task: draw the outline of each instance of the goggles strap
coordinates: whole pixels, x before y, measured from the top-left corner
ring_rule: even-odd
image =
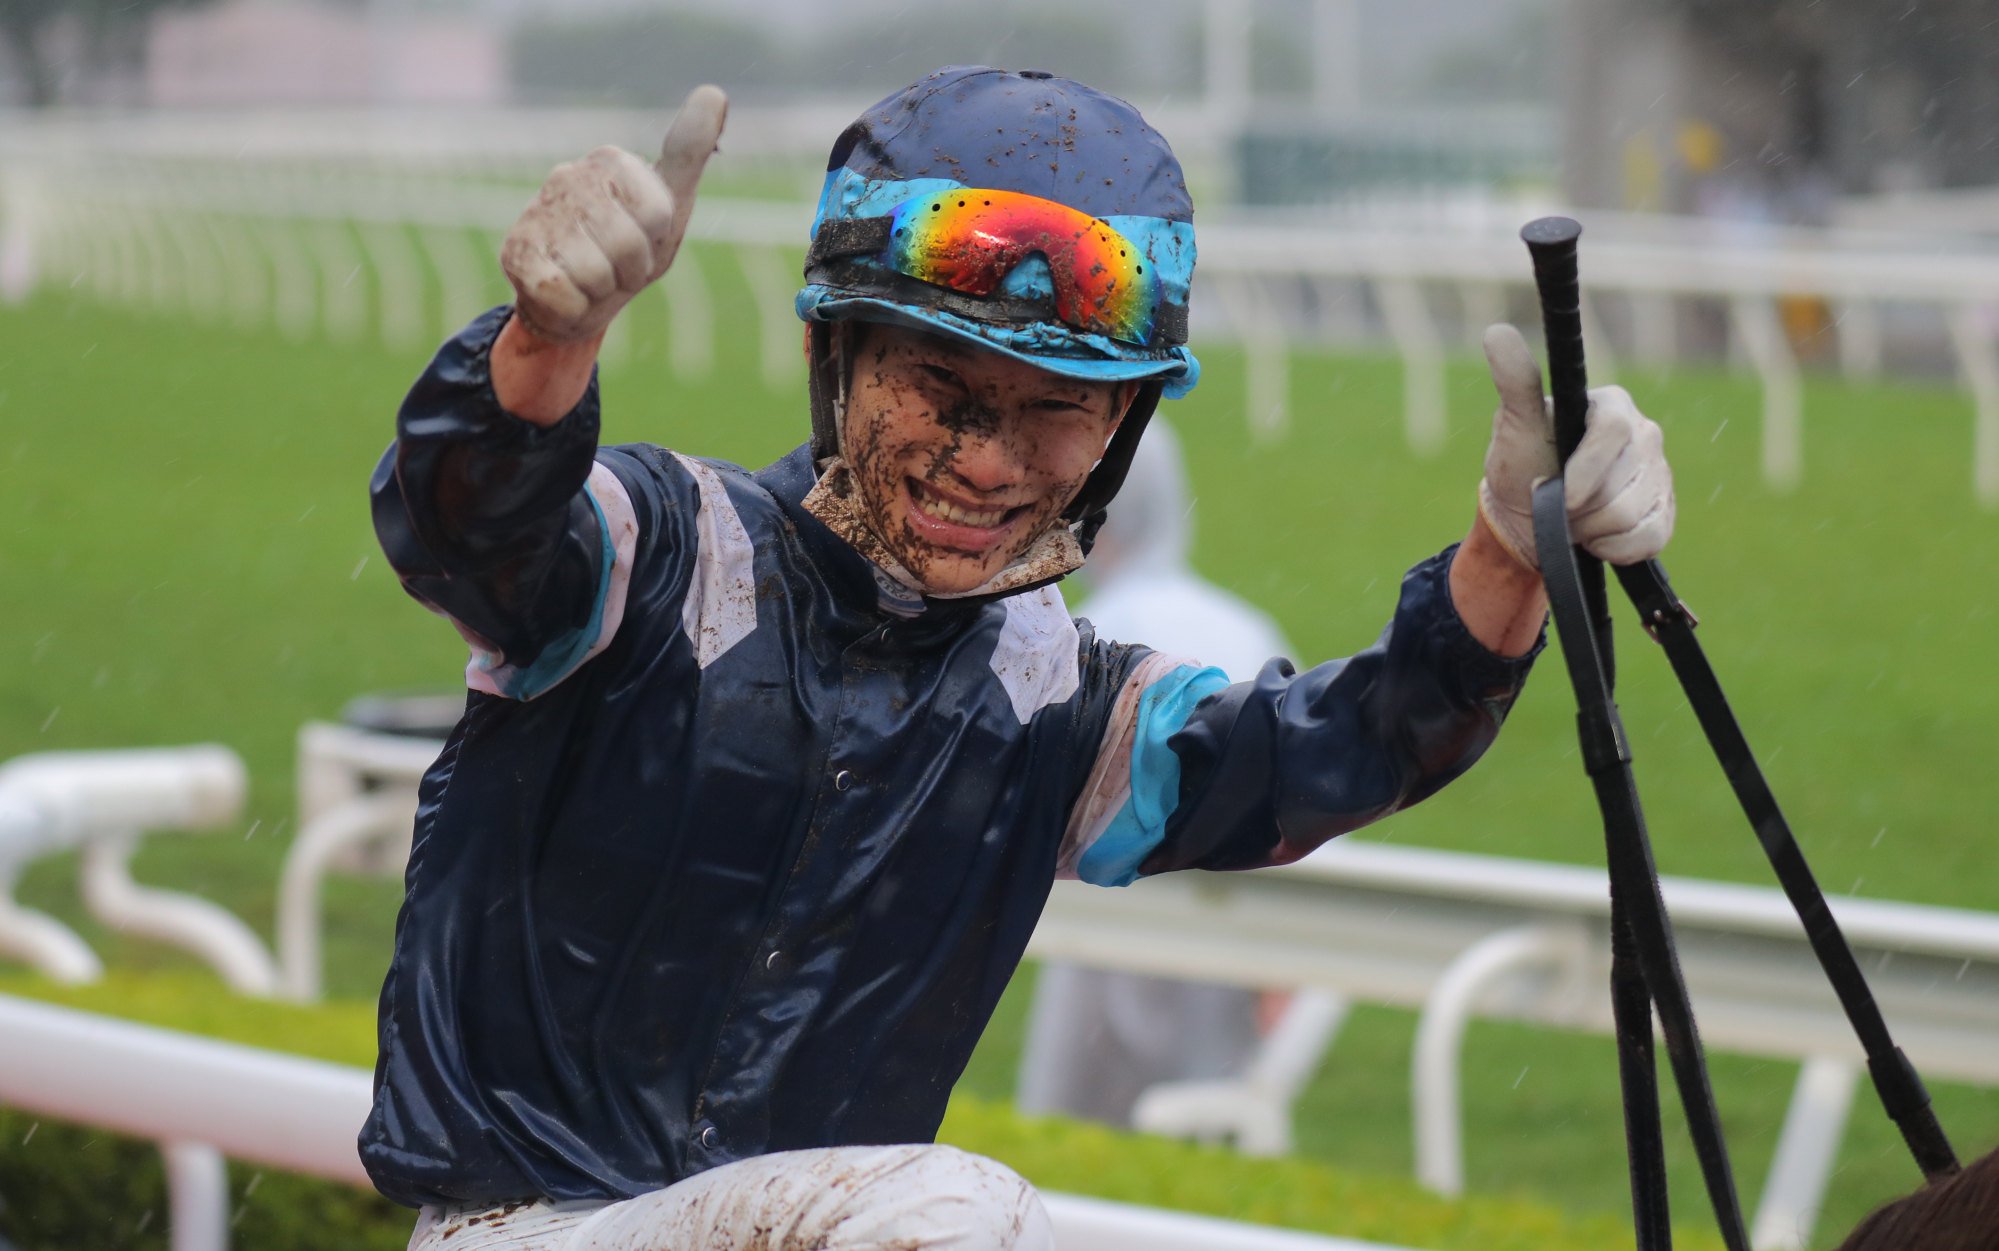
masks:
[[[879,255],[885,252],[892,236],[892,216],[879,216],[847,219],[830,219],[822,223],[816,232],[807,256],[808,266],[830,259],[864,255]]]

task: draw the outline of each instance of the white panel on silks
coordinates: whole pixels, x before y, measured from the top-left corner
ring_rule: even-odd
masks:
[[[1006,619],[990,664],[1007,693],[1018,720],[1024,726],[1040,708],[1069,699],[1079,687],[1079,634],[1060,594],[1052,585],[1005,599]]]
[[[704,669],[757,628],[752,544],[719,476],[710,466],[675,452],[675,457],[696,480],[701,500],[697,517],[698,549],[696,565],[682,609],[683,627],[693,644],[698,666]]]

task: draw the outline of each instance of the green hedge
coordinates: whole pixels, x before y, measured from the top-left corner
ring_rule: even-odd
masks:
[[[1007,1163],[1040,1187],[1123,1201],[1443,1251],[1598,1251],[1632,1243],[1629,1229],[1613,1219],[1577,1219],[1531,1201],[1480,1197],[1447,1203],[1402,1177],[1364,1174],[1298,1160],[1252,1160],[1222,1149],[1129,1134],[1052,1118],[1023,1118],[1001,1104],[960,1095],[953,1102],[940,1138]],[[165,1186],[153,1145],[0,1108],[0,1235],[27,1251],[150,1251],[167,1246]],[[373,1059],[373,1006],[352,1000],[306,1008],[241,999],[199,975],[114,976],[95,986],[66,988],[19,976],[0,978],[0,991],[229,1040],[361,1066]],[[236,1246],[304,1251],[401,1248],[412,1224],[412,1214],[376,1196],[333,1183],[231,1164]],[[1703,1230],[1682,1230],[1678,1245],[1697,1250],[1720,1245]]]

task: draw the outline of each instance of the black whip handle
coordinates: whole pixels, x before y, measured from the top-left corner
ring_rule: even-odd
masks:
[[[1547,346],[1549,394],[1552,398],[1559,457],[1565,464],[1583,438],[1588,402],[1576,247],[1583,227],[1568,217],[1544,217],[1529,223],[1520,233],[1532,257]]]

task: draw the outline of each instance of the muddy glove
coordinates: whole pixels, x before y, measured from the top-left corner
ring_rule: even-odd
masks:
[[[1676,512],[1671,473],[1664,455],[1661,428],[1641,414],[1622,387],[1608,386],[1590,389],[1586,435],[1567,464],[1564,489],[1573,540],[1593,555],[1614,564],[1634,564],[1659,554],[1672,532]],[[1504,546],[1526,566],[1538,569],[1532,522],[1532,490],[1538,482],[1564,472],[1557,455],[1551,399],[1544,398],[1539,367],[1519,332],[1509,324],[1489,326],[1482,342],[1500,399],[1479,491],[1479,511]]]
[[[600,335],[622,307],[669,268],[682,240],[705,162],[714,150],[726,114],[726,96],[719,88],[703,85],[689,94],[665,136],[659,157],[653,164],[617,147],[599,147],[580,160],[556,167],[507,235],[500,254],[502,268],[517,293],[516,314],[537,337],[553,342],[579,342]]]

